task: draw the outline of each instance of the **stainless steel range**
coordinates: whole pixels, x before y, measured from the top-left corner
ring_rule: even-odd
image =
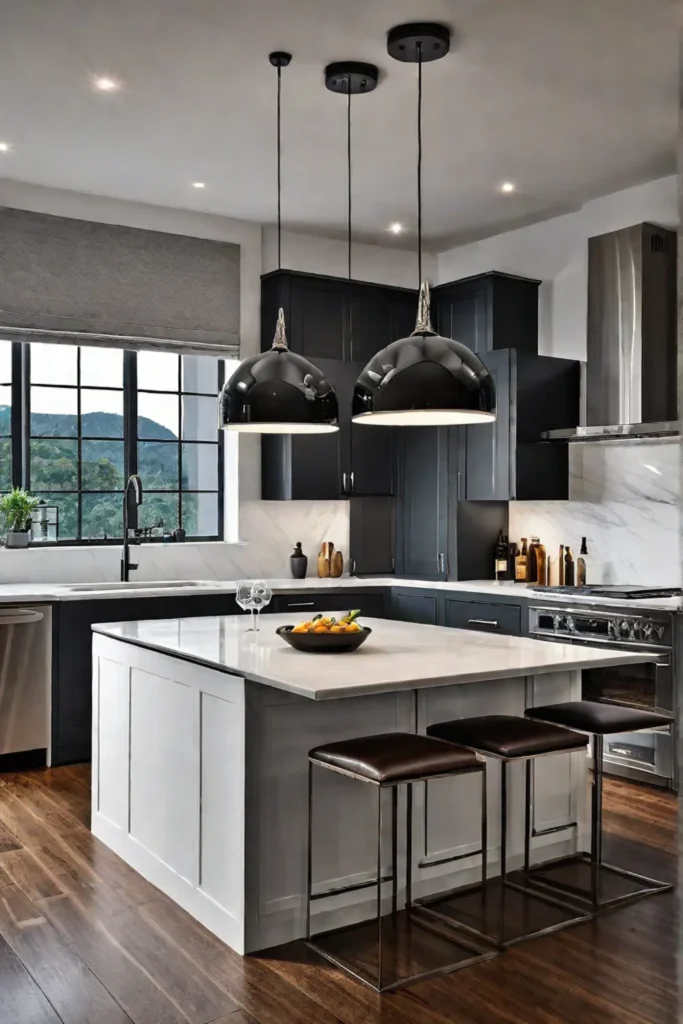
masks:
[[[583,671],[583,699],[661,710],[674,718],[676,709],[676,617],[668,612],[617,608],[576,603],[565,606],[536,605],[529,608],[529,636],[548,641],[606,647],[619,647],[625,650],[648,651],[657,657],[651,663]],[[677,789],[676,737],[667,729],[643,733],[616,735],[605,739],[605,770],[609,773]],[[599,596],[593,589],[591,598]],[[629,600],[623,592],[619,598]]]

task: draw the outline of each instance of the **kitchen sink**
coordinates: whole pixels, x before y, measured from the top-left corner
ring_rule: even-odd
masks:
[[[183,581],[141,581],[89,583],[85,584],[70,585],[64,588],[71,592],[110,592],[145,590],[159,590],[189,588],[214,588],[222,585],[215,581]]]

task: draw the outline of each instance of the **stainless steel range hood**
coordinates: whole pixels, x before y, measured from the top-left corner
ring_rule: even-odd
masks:
[[[582,424],[573,430],[550,431],[543,436],[551,440],[574,441],[609,440],[631,437],[660,437],[678,434],[676,308],[676,233],[650,224],[642,224],[588,239],[588,283],[587,362],[585,368]]]

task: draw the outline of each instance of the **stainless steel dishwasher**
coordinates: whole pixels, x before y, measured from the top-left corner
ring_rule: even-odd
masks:
[[[25,606],[0,605],[0,756],[11,754],[46,751],[46,763],[50,763],[51,652],[51,609],[49,605]]]

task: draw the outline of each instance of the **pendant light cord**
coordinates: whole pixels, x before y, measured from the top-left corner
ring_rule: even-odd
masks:
[[[282,68],[278,63],[277,70],[277,197],[277,232],[278,242],[277,246],[278,258],[278,270],[281,270],[281,237],[282,229],[281,206],[281,90]]]
[[[348,253],[348,277],[350,283],[352,276],[352,160],[351,137],[351,82],[349,77],[347,84],[347,195],[347,231]]]
[[[418,63],[418,93],[417,116],[417,183],[418,199],[417,222],[418,266],[418,289],[422,283],[422,43],[417,41]]]

